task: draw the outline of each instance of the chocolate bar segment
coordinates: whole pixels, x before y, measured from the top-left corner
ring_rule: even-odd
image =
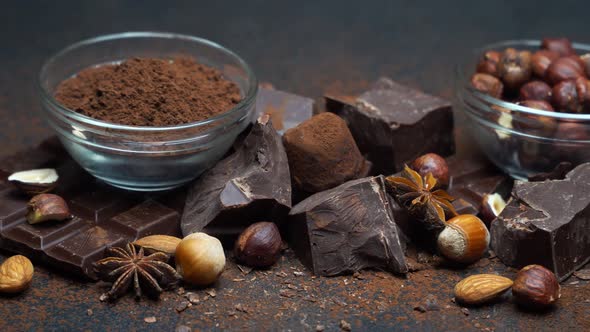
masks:
[[[485,195],[490,194],[498,193],[504,198],[508,197],[512,188],[513,182],[511,178],[489,162],[485,160],[472,157],[464,157],[452,156],[446,159],[450,175],[450,182],[448,190],[449,194],[455,198],[453,204],[459,214],[479,214],[482,204]]]
[[[401,170],[406,163],[425,153],[432,152],[444,156],[452,155],[455,149],[453,133],[453,116],[450,103],[444,100],[401,85],[387,78],[380,78],[370,90],[357,97],[355,103],[351,104],[349,98],[342,98],[326,96],[326,104],[328,111],[333,112],[345,119],[361,151],[373,164],[372,173],[388,175],[393,174]]]
[[[181,224],[183,235],[204,230],[210,234],[227,241],[231,241],[244,229],[252,223],[263,220],[277,222],[287,214],[291,206],[291,183],[287,156],[280,137],[273,127],[268,116],[262,116],[257,122],[238,150],[215,165],[192,184],[188,192]]]
[[[308,266],[316,275],[329,276],[351,273],[367,268],[377,268],[403,274],[408,271],[404,255],[405,245],[402,235],[396,223],[392,208],[392,202],[386,191],[383,177],[379,176],[349,181],[333,189],[318,193],[307,198],[292,209],[285,225],[285,233],[290,245],[304,264]]]
[[[6,158],[0,161],[5,173],[20,171],[20,167],[32,168],[45,167],[56,168],[60,178],[56,193],[65,198],[73,215],[72,219],[59,222],[48,221],[40,224],[30,225],[25,218],[29,196],[24,195],[5,182],[5,178],[0,179],[0,248],[24,255],[36,260],[65,271],[67,276],[80,276],[95,279],[92,263],[104,257],[104,251],[107,247],[123,245],[140,237],[153,234],[180,235],[179,219],[185,195],[180,191],[150,195],[139,194],[112,188],[95,179],[84,171],[59,148],[47,149],[47,144],[42,144],[40,148],[31,149]]]
[[[520,267],[531,264],[540,264],[552,270],[561,281],[590,260],[590,162],[579,166],[570,172],[564,180],[549,180],[538,182],[517,182],[512,192],[510,201],[499,217],[492,222],[491,231],[492,248],[497,255],[505,264],[516,267]]]
[[[277,90],[261,87],[258,92],[256,104],[256,109],[258,116],[265,114],[269,114],[271,118],[273,126],[281,135],[287,130],[296,126],[302,122],[312,117],[314,104],[313,99]]]

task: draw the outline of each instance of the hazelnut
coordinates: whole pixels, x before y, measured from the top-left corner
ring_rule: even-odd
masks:
[[[520,113],[513,121],[513,126],[518,129],[528,134],[537,135],[543,137],[551,137],[556,128],[557,124],[554,118],[532,114],[524,113]],[[537,100],[525,100],[518,103],[520,105],[531,108],[548,111],[554,111],[553,107],[545,101]]]
[[[71,218],[71,214],[67,204],[63,198],[54,194],[40,194],[33,197],[28,203],[29,211],[26,216],[27,220],[30,224],[35,224],[51,220],[59,221]]]
[[[522,106],[536,109],[541,110],[550,111],[554,111],[554,110],[551,104],[546,101],[542,100],[524,100],[517,103],[517,104]]]
[[[498,75],[508,90],[517,91],[525,83],[530,80],[532,75],[531,54],[529,51],[518,51],[512,48],[508,48],[502,53],[498,67]]]
[[[487,250],[490,240],[490,234],[484,223],[480,219],[474,215],[465,214],[454,217],[446,222],[446,226],[439,235],[437,241],[438,248],[441,254],[450,260],[461,263],[471,263],[480,259]]]
[[[550,102],[551,100],[552,89],[549,85],[542,81],[532,81],[523,85],[520,89],[520,93],[519,98],[522,100],[541,100]]]
[[[580,77],[575,80],[569,80],[561,82],[553,87],[552,96],[553,105],[554,105],[557,111],[569,113],[582,113],[585,108],[590,109],[590,83],[586,78]]]
[[[555,303],[561,297],[559,283],[554,273],[542,266],[538,265],[528,265],[520,270],[517,274],[512,287],[512,292],[517,303],[524,306],[536,308],[541,308],[549,306]]]
[[[551,84],[556,84],[563,81],[568,80],[572,80],[584,76],[584,69],[580,61],[575,59],[578,57],[573,56],[571,57],[563,57],[553,61],[547,69],[546,74],[546,80]]]
[[[503,85],[501,81],[497,78],[491,75],[482,73],[477,73],[472,76],[471,81],[471,85],[476,89],[495,98],[500,99],[503,93]]]
[[[581,123],[571,122],[564,122],[557,125],[557,128],[554,134],[554,138],[562,140],[570,140],[574,141],[581,140],[589,140],[590,136],[588,131],[585,125]]]
[[[570,55],[575,54],[575,52],[572,46],[571,41],[567,38],[544,38],[542,41],[541,48],[547,50],[553,51],[562,56],[566,56]]]
[[[506,206],[506,202],[499,193],[495,193],[493,194],[488,194],[484,195],[482,203],[482,207],[480,213],[482,221],[487,225],[490,225],[493,220],[501,213]]]
[[[590,53],[588,53],[581,56],[580,57],[581,62],[584,64],[584,68],[585,70],[586,76],[590,78]]]
[[[531,60],[532,70],[535,75],[540,78],[544,78],[546,73],[547,68],[549,67],[551,63],[559,58],[559,54],[553,51],[547,50],[539,50],[532,55]]]
[[[178,245],[175,252],[175,258],[177,270],[185,282],[199,286],[206,286],[215,282],[224,270],[226,260],[223,248],[221,242],[216,238],[200,232],[187,235]]]
[[[278,228],[273,222],[259,222],[248,226],[240,235],[235,244],[234,253],[238,261],[248,266],[255,267],[268,267],[276,263],[280,256],[282,241]]]
[[[498,71],[497,72],[498,63],[500,59],[500,52],[494,51],[486,51],[483,55],[478,64],[477,64],[476,72],[481,73],[489,74],[495,76],[497,75]]]
[[[449,171],[448,166],[445,159],[439,155],[434,153],[428,153],[417,158],[409,165],[411,169],[415,170],[417,172],[424,178],[430,172],[437,179],[437,183],[443,188],[448,186],[449,182]]]

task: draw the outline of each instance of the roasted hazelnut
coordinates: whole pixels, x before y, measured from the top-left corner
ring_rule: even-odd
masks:
[[[553,51],[547,50],[540,50],[535,52],[532,56],[531,60],[532,70],[535,75],[540,78],[544,78],[546,73],[547,68],[549,67],[551,63],[559,58],[559,54]]]
[[[488,74],[495,76],[498,74],[497,67],[498,67],[498,63],[500,59],[500,52],[494,51],[486,51],[482,57],[477,65],[476,71],[479,73],[483,73]]]
[[[567,38],[544,38],[542,41],[541,48],[546,50],[550,50],[555,52],[562,56],[566,56],[571,55],[576,53],[572,46],[571,41]]]
[[[521,269],[517,274],[512,287],[512,292],[517,303],[526,307],[541,308],[549,306],[555,303],[561,297],[559,283],[554,273],[542,266],[538,265],[528,265]]]
[[[71,218],[71,214],[67,204],[63,198],[57,195],[51,194],[40,194],[31,198],[28,204],[29,211],[26,216],[27,220],[30,224],[35,224],[52,220],[59,221]]]
[[[180,242],[176,248],[175,255],[176,267],[178,272],[187,283],[199,286],[206,286],[215,282],[224,270],[226,260],[223,248],[221,242],[216,238],[203,233],[197,232],[187,236]]]
[[[481,212],[480,211],[481,218],[484,223],[489,226],[494,219],[503,211],[506,206],[506,202],[505,201],[500,194],[496,193],[491,194],[486,194],[483,198]]]
[[[417,158],[409,165],[411,169],[415,170],[417,172],[424,178],[430,172],[436,178],[439,185],[444,188],[448,186],[449,182],[449,171],[448,166],[444,158],[437,154],[433,153],[428,153]]]
[[[516,104],[531,108],[548,111],[554,111],[554,109],[551,104],[546,101],[542,100],[524,100],[519,102]]]
[[[585,70],[586,76],[590,78],[590,53],[588,53],[581,56],[580,57],[581,62],[584,64],[584,68]]]
[[[571,113],[580,113],[584,112],[584,109],[590,109],[590,81],[583,77],[580,77],[575,80],[570,80],[561,82],[553,87],[552,96],[553,105],[554,105],[557,111]]]
[[[520,94],[519,96],[520,100],[541,100],[550,102],[551,98],[552,90],[550,86],[544,82],[540,81],[532,81],[523,85],[520,89]]]
[[[482,73],[477,73],[472,76],[471,81],[472,86],[476,89],[495,98],[501,99],[503,92],[503,85],[501,81],[497,78],[491,75]]]
[[[490,240],[490,234],[483,221],[474,215],[466,214],[454,217],[446,222],[446,226],[439,235],[437,241],[438,248],[441,254],[450,260],[461,263],[471,263],[480,259],[487,250]]]
[[[563,57],[553,61],[547,69],[546,74],[546,80],[551,84],[557,84],[560,82],[567,80],[572,80],[585,75],[583,67],[578,57],[577,61],[575,56],[569,57]]]
[[[557,139],[564,140],[578,141],[579,140],[590,140],[590,134],[587,129],[585,125],[581,123],[571,122],[563,122],[558,124],[555,132],[553,136]]]
[[[272,265],[276,263],[280,256],[282,241],[278,228],[273,222],[259,222],[248,226],[240,235],[235,244],[234,253],[237,260],[247,266],[264,268]]]
[[[525,83],[530,80],[532,75],[531,54],[529,51],[519,51],[512,48],[508,48],[502,53],[498,67],[498,75],[508,90],[517,91]]]

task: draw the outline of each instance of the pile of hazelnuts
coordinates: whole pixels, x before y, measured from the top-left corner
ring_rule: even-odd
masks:
[[[476,89],[496,98],[511,102],[515,102],[519,105],[547,111],[554,111],[566,113],[590,113],[590,58],[590,53],[582,55],[576,54],[569,39],[565,38],[546,38],[542,40],[541,49],[533,53],[527,50],[519,50],[512,48],[508,48],[501,52],[491,50],[485,52],[476,67],[476,72],[471,78],[471,85]]]

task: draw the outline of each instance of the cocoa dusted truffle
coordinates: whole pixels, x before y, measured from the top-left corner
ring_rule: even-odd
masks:
[[[304,192],[311,193],[323,191],[339,185],[349,180],[365,177],[370,169],[370,165],[361,154],[344,120],[332,113],[321,113],[285,132],[283,139],[288,158],[293,184],[296,188]]]

